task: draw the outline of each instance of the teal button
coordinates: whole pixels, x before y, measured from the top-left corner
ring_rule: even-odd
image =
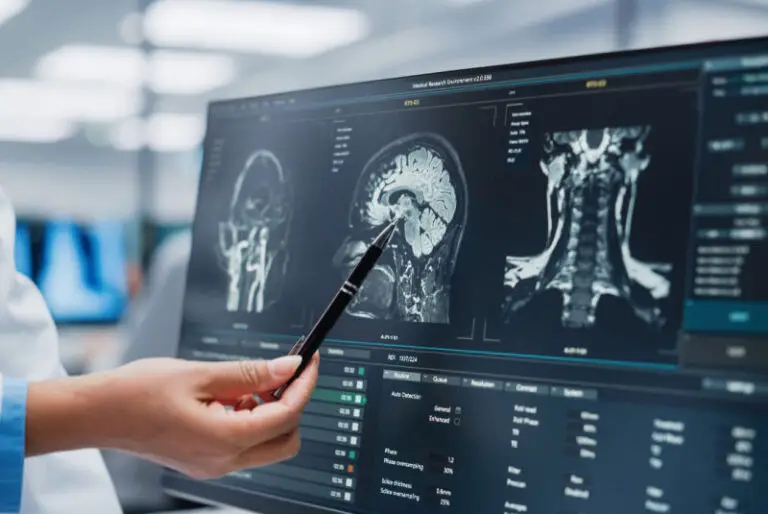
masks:
[[[737,331],[743,333],[763,333],[768,332],[768,302],[741,302],[722,300],[690,300],[686,303],[684,327],[688,330],[701,331]]]
[[[746,311],[731,311],[728,317],[730,322],[737,323],[748,323],[750,320],[750,313]]]

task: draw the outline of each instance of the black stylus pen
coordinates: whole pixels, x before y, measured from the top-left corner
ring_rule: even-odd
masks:
[[[379,234],[357,264],[309,333],[303,337],[293,346],[288,355],[300,355],[302,360],[295,373],[288,382],[271,393],[273,399],[279,399],[290,384],[303,372],[331,329],[342,315],[349,303],[361,287],[365,279],[380,257],[390,240],[397,226],[398,219],[395,219]]]

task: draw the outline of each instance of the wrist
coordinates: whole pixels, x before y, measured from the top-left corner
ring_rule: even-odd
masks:
[[[37,382],[31,382],[28,387],[25,453],[28,457],[50,453],[88,448],[107,448],[113,436],[109,427],[113,424],[110,416],[106,411],[109,405],[108,390],[102,377],[96,374],[62,379]]]

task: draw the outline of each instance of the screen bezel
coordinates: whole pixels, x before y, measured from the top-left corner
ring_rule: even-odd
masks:
[[[233,98],[213,101],[208,104],[206,132],[201,163],[201,175],[205,168],[212,110],[218,107],[249,101],[265,102],[322,93],[332,94],[337,97],[345,96],[360,97],[362,90],[373,85],[384,86],[414,80],[434,80],[457,74],[468,74],[506,72],[533,73],[539,78],[541,70],[553,69],[553,75],[567,75],[569,71],[556,69],[575,65],[584,66],[595,66],[595,76],[607,70],[598,66],[609,60],[616,63],[610,69],[636,67],[643,58],[657,58],[667,60],[678,60],[729,57],[736,57],[756,52],[768,52],[768,36],[760,36],[727,40],[717,40],[659,47],[606,52],[472,68],[463,68],[430,73],[389,78],[294,90],[257,96]],[[312,509],[343,513],[348,510],[331,508],[288,498],[289,493],[271,494],[226,484],[196,481],[172,471],[164,471],[162,478],[162,487],[167,493],[180,498],[212,505],[247,509],[266,514],[277,512],[284,514],[306,514]],[[203,184],[201,180],[198,186],[198,197]],[[417,96],[424,91],[414,91],[412,95]],[[196,211],[192,231],[198,219]],[[631,61],[626,63],[614,62],[622,60]],[[487,86],[493,86],[494,82],[487,82]],[[445,88],[449,91],[457,88]]]
[[[406,81],[421,80],[431,80],[462,73],[525,72],[541,69],[563,67],[575,64],[583,65],[590,64],[597,64],[602,61],[622,59],[633,60],[648,56],[680,53],[678,59],[685,60],[686,53],[690,53],[689,58],[701,58],[700,53],[703,49],[715,50],[720,54],[712,57],[723,57],[732,53],[744,53],[744,48],[768,42],[768,35],[735,39],[717,40],[647,48],[633,49],[578,55],[548,59],[525,61],[471,68],[459,68],[421,74],[404,75],[388,78],[344,83],[308,88],[302,88],[251,96],[230,97],[208,102],[207,121],[210,121],[211,109],[247,101],[273,101],[302,95],[332,92],[339,96],[357,89],[361,89],[374,85],[388,85]],[[207,130],[203,144],[203,162],[207,144]],[[635,65],[618,65],[612,68],[630,68]],[[564,70],[554,75],[569,75]],[[415,90],[412,94],[417,95],[424,91]],[[483,85],[493,86],[494,82],[489,82]],[[201,163],[201,172],[204,168],[204,162]],[[449,87],[446,91],[453,89]]]

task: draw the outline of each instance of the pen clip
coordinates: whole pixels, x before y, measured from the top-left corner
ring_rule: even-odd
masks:
[[[301,336],[288,353],[288,355],[296,355],[300,352],[304,345],[305,341],[305,336]]]

